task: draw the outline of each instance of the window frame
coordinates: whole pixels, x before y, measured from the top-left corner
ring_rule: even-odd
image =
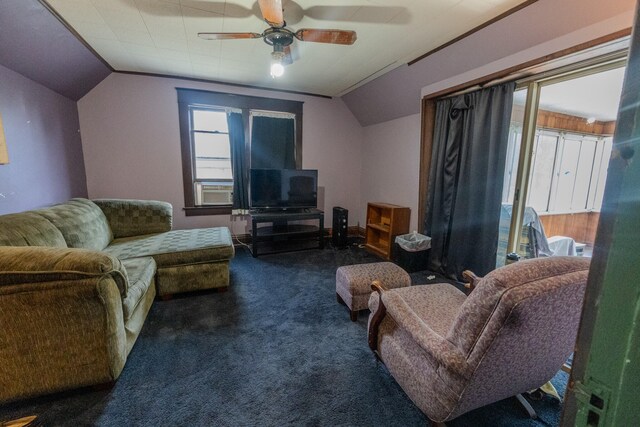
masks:
[[[212,131],[200,130],[195,128],[194,121],[194,111],[208,111],[221,113],[226,115],[226,111],[222,108],[217,107],[211,108],[207,108],[200,106],[189,106],[190,122],[192,124],[190,127],[190,137],[195,144],[195,134],[226,135],[228,139],[229,132]],[[197,177],[197,166],[194,172],[194,184],[197,182],[204,183],[213,181],[222,182],[233,182],[233,178],[216,178],[206,179]],[[194,148],[193,153],[192,164],[197,164],[198,158]],[[228,158],[231,163],[232,162],[231,153]],[[219,160],[226,160],[227,158],[215,158]]]
[[[195,188],[194,184],[196,180],[195,171],[195,156],[194,141],[192,137],[192,108],[211,109],[223,109],[230,108],[242,111],[245,136],[245,164],[250,165],[250,143],[251,139],[250,114],[251,110],[262,110],[295,114],[295,160],[296,168],[302,168],[303,102],[261,97],[250,96],[177,87],[178,111],[183,178],[184,208],[186,216],[211,215],[232,214],[232,205],[196,205]]]

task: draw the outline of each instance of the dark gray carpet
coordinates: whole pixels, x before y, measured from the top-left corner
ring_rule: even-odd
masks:
[[[345,307],[337,303],[335,297],[335,271],[338,266],[380,260],[355,247],[344,250],[325,249],[265,256],[253,259],[245,249],[240,249],[231,264],[232,285],[227,293],[204,293],[154,303],[142,332],[117,383],[109,391],[82,390],[16,403],[0,408],[0,421],[38,413],[45,425],[154,426],[158,425],[221,426],[272,426],[295,425],[331,426],[424,426],[426,419],[367,348],[366,317],[363,313],[356,324],[351,322]],[[542,420],[527,420],[512,398],[472,412],[448,424],[452,426],[537,426],[558,424],[561,406],[550,398],[532,402]],[[559,373],[553,380],[562,395],[566,386],[567,374]],[[412,274],[414,284],[428,282],[426,272]]]

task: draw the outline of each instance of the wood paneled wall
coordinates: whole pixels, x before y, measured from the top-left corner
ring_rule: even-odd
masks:
[[[591,124],[586,122],[587,118],[544,110],[540,109],[537,116],[536,127],[544,129],[550,129],[573,132],[581,134],[587,134],[607,136],[613,135],[615,128],[615,121],[596,121]],[[522,122],[524,115],[524,106],[517,105],[513,107],[512,121],[518,123]]]
[[[555,214],[545,215],[541,213],[540,218],[542,223],[547,237],[559,235],[573,238],[576,242],[583,243],[590,245],[594,244],[599,218],[599,212],[581,212],[579,213]]]
[[[539,110],[537,121],[537,127],[549,129],[566,130],[576,132],[582,134],[607,135],[613,135],[615,128],[615,121],[596,121],[592,124],[586,123],[586,118],[543,110]]]

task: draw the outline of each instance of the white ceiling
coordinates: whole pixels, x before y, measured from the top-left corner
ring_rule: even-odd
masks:
[[[294,64],[288,66],[284,76],[275,80],[269,76],[269,69],[271,48],[260,39],[210,41],[197,38],[197,32],[261,32],[268,27],[262,20],[256,0],[215,1],[211,0],[45,0],[101,56],[116,70],[165,74],[292,90],[332,96],[340,95],[433,49],[474,28],[519,4],[525,0],[334,0],[321,1],[301,0],[283,0],[284,16],[289,29],[311,28],[356,30],[359,38],[353,46],[347,46],[295,41],[293,47]]]
[[[625,67],[578,78],[542,87],[540,94],[540,108],[544,110],[586,118],[594,118],[600,121],[609,121],[616,120],[623,83]],[[527,91],[521,90],[515,93],[514,102],[518,105],[524,105]]]

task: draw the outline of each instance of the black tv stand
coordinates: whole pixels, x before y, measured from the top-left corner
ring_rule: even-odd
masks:
[[[308,213],[312,213],[318,209],[312,208],[258,208],[250,210],[250,215],[259,214],[293,214]]]
[[[324,248],[324,212],[318,209],[302,209],[296,210],[288,209],[286,210],[254,210],[250,212],[252,227],[252,237],[251,252],[254,258],[260,254],[273,253],[320,248]],[[292,221],[315,220],[319,222],[318,226],[306,224],[291,224]],[[271,226],[258,227],[258,224],[271,223]]]

